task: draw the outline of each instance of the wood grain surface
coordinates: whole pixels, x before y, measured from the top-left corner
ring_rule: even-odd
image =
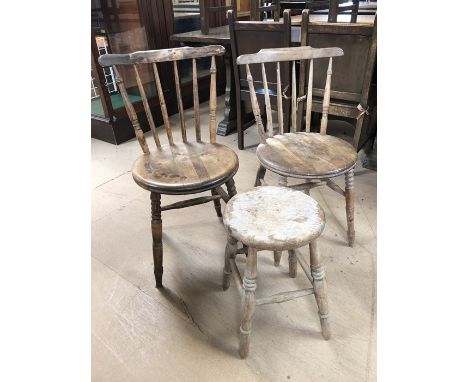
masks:
[[[230,235],[249,247],[276,251],[294,249],[307,244],[321,235],[325,222],[325,218],[323,210],[315,200],[302,192],[283,187],[269,186],[262,186],[250,191],[239,194],[232,198],[227,204],[224,212],[223,221]]]
[[[357,160],[357,154],[353,146],[345,141],[334,136],[311,133],[299,132],[297,133],[288,133],[281,135],[277,135],[267,139],[265,144],[260,144],[257,149],[257,155],[262,165],[267,168],[281,175],[295,177],[305,179],[340,175],[347,171],[354,166]]]
[[[237,171],[239,164],[237,156],[233,150],[221,144],[200,142],[182,143],[171,145],[165,145],[158,151],[140,156],[133,165],[133,178],[141,187],[148,190],[165,194],[183,194],[201,192],[218,186],[227,182]]]

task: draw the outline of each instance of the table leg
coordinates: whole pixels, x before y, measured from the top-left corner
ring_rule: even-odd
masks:
[[[236,103],[235,88],[232,89],[233,91],[231,92],[231,87],[234,86],[234,73],[232,69],[232,55],[230,45],[225,46],[226,50],[224,56],[225,69],[226,79],[225,98],[225,102],[224,119],[218,124],[217,133],[218,135],[225,136],[236,130]]]

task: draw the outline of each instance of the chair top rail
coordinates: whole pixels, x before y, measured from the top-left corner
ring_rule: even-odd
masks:
[[[342,49],[337,47],[323,48],[313,48],[309,46],[303,46],[301,47],[281,48],[261,49],[258,53],[242,55],[237,58],[237,64],[241,65],[250,64],[254,64],[272,62],[277,62],[301,60],[335,57],[345,55]]]
[[[197,47],[185,47],[157,50],[140,51],[127,54],[107,54],[100,56],[98,60],[100,65],[104,67],[115,65],[148,64],[147,63],[163,62],[174,61],[204,57],[216,55],[223,55],[225,52],[225,48],[220,45],[209,45],[211,46]]]
[[[235,20],[234,29],[237,30],[254,30],[252,31],[258,30],[259,26],[263,29],[276,30],[282,30],[284,27],[284,23],[283,21],[279,22],[273,21],[253,21]]]
[[[344,34],[349,35],[353,34],[358,35],[371,36],[374,28],[374,24],[368,23],[358,23],[336,22],[338,23],[315,21],[309,21],[307,27],[308,33],[338,34]]]

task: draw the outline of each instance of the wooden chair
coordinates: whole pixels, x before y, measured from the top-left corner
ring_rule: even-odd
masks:
[[[132,172],[135,182],[143,188],[151,192],[151,225],[153,240],[154,271],[157,288],[162,287],[163,261],[162,228],[161,212],[200,204],[213,201],[218,217],[222,217],[220,199],[226,202],[236,193],[235,185],[233,177],[238,170],[238,158],[234,151],[223,145],[216,143],[216,71],[215,56],[223,55],[226,48],[217,45],[194,48],[188,47],[138,52],[127,54],[108,54],[100,57],[99,62],[102,67],[112,66],[120,92],[143,154],[134,162]],[[209,142],[204,142],[201,135],[196,58],[211,57],[211,64]],[[173,65],[179,113],[182,142],[175,142],[173,132],[170,123],[158,69],[158,64],[172,61]],[[186,129],[178,68],[178,61],[192,59],[193,77],[193,91],[195,118],[195,141],[189,140]],[[126,87],[119,73],[119,66],[132,66],[156,148],[155,152],[150,151],[133,106],[129,99]],[[161,144],[138,69],[145,65],[150,65],[153,70],[168,144]],[[178,195],[195,194],[211,190],[211,196],[203,196],[175,203],[161,207],[161,194]],[[227,187],[227,194],[221,187],[224,183]]]
[[[201,32],[208,35],[210,27],[214,20],[221,19],[216,22],[216,26],[225,25],[222,21],[225,17],[226,11],[231,10],[237,16],[237,0],[231,0],[231,5],[226,5],[226,0],[200,0],[199,4],[200,8],[200,14]]]
[[[260,163],[255,183],[255,187],[264,184],[264,176],[267,169],[281,176],[280,185],[287,186],[287,177],[304,179],[306,183],[290,186],[296,189],[308,190],[321,185],[326,185],[346,198],[346,212],[348,229],[347,233],[349,246],[353,246],[355,238],[354,223],[354,169],[357,159],[357,153],[352,145],[341,139],[326,134],[330,101],[333,57],[343,56],[343,50],[339,48],[326,48],[314,49],[306,46],[277,49],[265,49],[255,54],[244,55],[237,58],[237,63],[246,67],[252,105],[261,142],[256,151]],[[266,63],[275,62],[279,71],[276,75],[280,76],[279,62],[296,60],[306,61],[309,65],[308,80],[308,92],[306,96],[298,98],[296,92],[296,67],[292,64],[292,77],[291,132],[286,134],[282,119],[278,118],[278,134],[274,135],[268,80],[264,69]],[[315,69],[319,61],[327,61],[326,83],[323,98],[322,118],[320,125],[320,133],[311,133],[312,89]],[[250,68],[254,64],[260,64],[262,69],[262,80],[264,85],[267,120],[267,136],[265,133]],[[296,131],[296,124],[298,105],[300,101],[306,101],[306,125],[305,132]],[[342,190],[331,178],[345,174],[346,189]],[[282,97],[277,97],[278,110],[282,109]],[[275,254],[276,263],[280,263],[281,251]]]
[[[340,118],[346,118],[355,124],[353,144],[358,152],[366,142],[366,134],[362,135],[363,127],[367,127],[370,121],[370,117],[376,104],[376,87],[372,85],[372,79],[375,69],[377,46],[377,17],[374,24],[327,23],[309,22],[308,11],[304,10],[302,14],[301,37],[301,46],[310,46],[314,48],[320,48],[330,46],[337,46],[342,48],[345,56],[336,62],[335,70],[336,74],[333,79],[333,89],[328,114]],[[325,84],[326,63],[318,62],[314,69],[318,75],[314,77],[313,86],[313,98],[312,111],[317,113],[321,111]],[[299,79],[299,98],[306,94],[306,85],[307,67],[306,63],[302,61]],[[298,130],[304,125],[302,117],[298,119]],[[299,104],[299,112],[302,116],[303,105]]]
[[[264,19],[263,16],[265,13],[272,14],[274,21],[279,21],[281,12],[280,7],[280,0],[250,0],[250,4],[251,8],[250,13],[250,21],[261,21]]]
[[[359,0],[352,0],[352,5],[344,5],[351,0],[306,0],[306,9],[308,9],[310,13],[321,13],[321,11],[328,10],[328,22],[337,22],[337,18],[339,14],[350,14],[350,23],[356,23],[359,10]]]
[[[250,124],[251,118],[247,118],[246,111],[245,102],[250,102],[250,98],[245,69],[236,64],[236,57],[243,54],[256,53],[261,49],[266,48],[276,48],[289,47],[291,44],[291,20],[289,10],[285,10],[283,18],[283,22],[277,22],[269,21],[265,22],[257,21],[235,21],[235,15],[230,11],[228,11],[228,18],[231,41],[231,45],[233,61],[234,81],[236,94],[238,148],[243,151],[244,147],[244,131]],[[279,90],[280,98],[290,92],[290,86],[291,80],[289,76],[284,76],[279,88],[276,83],[276,67],[268,66],[266,69],[273,81],[269,96],[276,98]],[[285,118],[289,121],[289,113],[290,103],[287,99],[284,106],[284,110]],[[286,73],[290,72],[290,62],[285,62],[281,64],[282,70]],[[258,94],[263,94],[263,88],[261,82],[255,82],[255,87]],[[261,75],[258,70],[254,68],[254,73]]]
[[[223,275],[223,289],[227,290],[230,285],[231,275],[233,275],[237,288],[243,295],[239,353],[242,358],[246,358],[249,352],[253,313],[256,306],[274,303],[279,303],[314,294],[318,306],[322,335],[327,341],[330,337],[330,329],[328,319],[328,306],[325,273],[317,248],[317,240],[324,229],[325,219],[323,210],[315,200],[301,192],[281,187],[266,186],[236,195],[227,203],[223,219],[229,234],[225,254],[225,263]],[[289,250],[289,277],[296,277],[298,261],[312,285],[312,288],[283,292],[267,297],[256,299],[257,255],[258,250],[282,251]],[[241,252],[248,254],[242,283],[235,258]],[[296,250],[305,245],[309,245],[310,267]],[[247,246],[247,250],[237,250],[237,240]]]

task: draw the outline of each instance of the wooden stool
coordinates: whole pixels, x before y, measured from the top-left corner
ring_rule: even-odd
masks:
[[[324,229],[325,221],[324,212],[318,203],[312,198],[299,191],[283,187],[269,186],[262,186],[248,192],[237,194],[227,204],[222,218],[229,233],[228,242],[226,247],[223,286],[224,291],[229,288],[232,273],[239,290],[243,292],[242,322],[240,328],[240,340],[239,353],[242,359],[248,356],[253,313],[256,305],[262,305],[272,303],[279,303],[314,293],[318,307],[323,337],[328,340],[331,336],[328,321],[328,308],[325,273],[317,248],[316,241]],[[314,288],[285,292],[259,299],[255,297],[257,269],[257,250],[279,251],[288,250],[289,254],[289,277],[296,277],[297,260]],[[247,252],[247,261],[242,284],[240,274],[235,261],[235,254]],[[295,250],[309,243],[310,257],[310,275],[306,263]],[[237,240],[249,249],[243,249],[237,250]]]

